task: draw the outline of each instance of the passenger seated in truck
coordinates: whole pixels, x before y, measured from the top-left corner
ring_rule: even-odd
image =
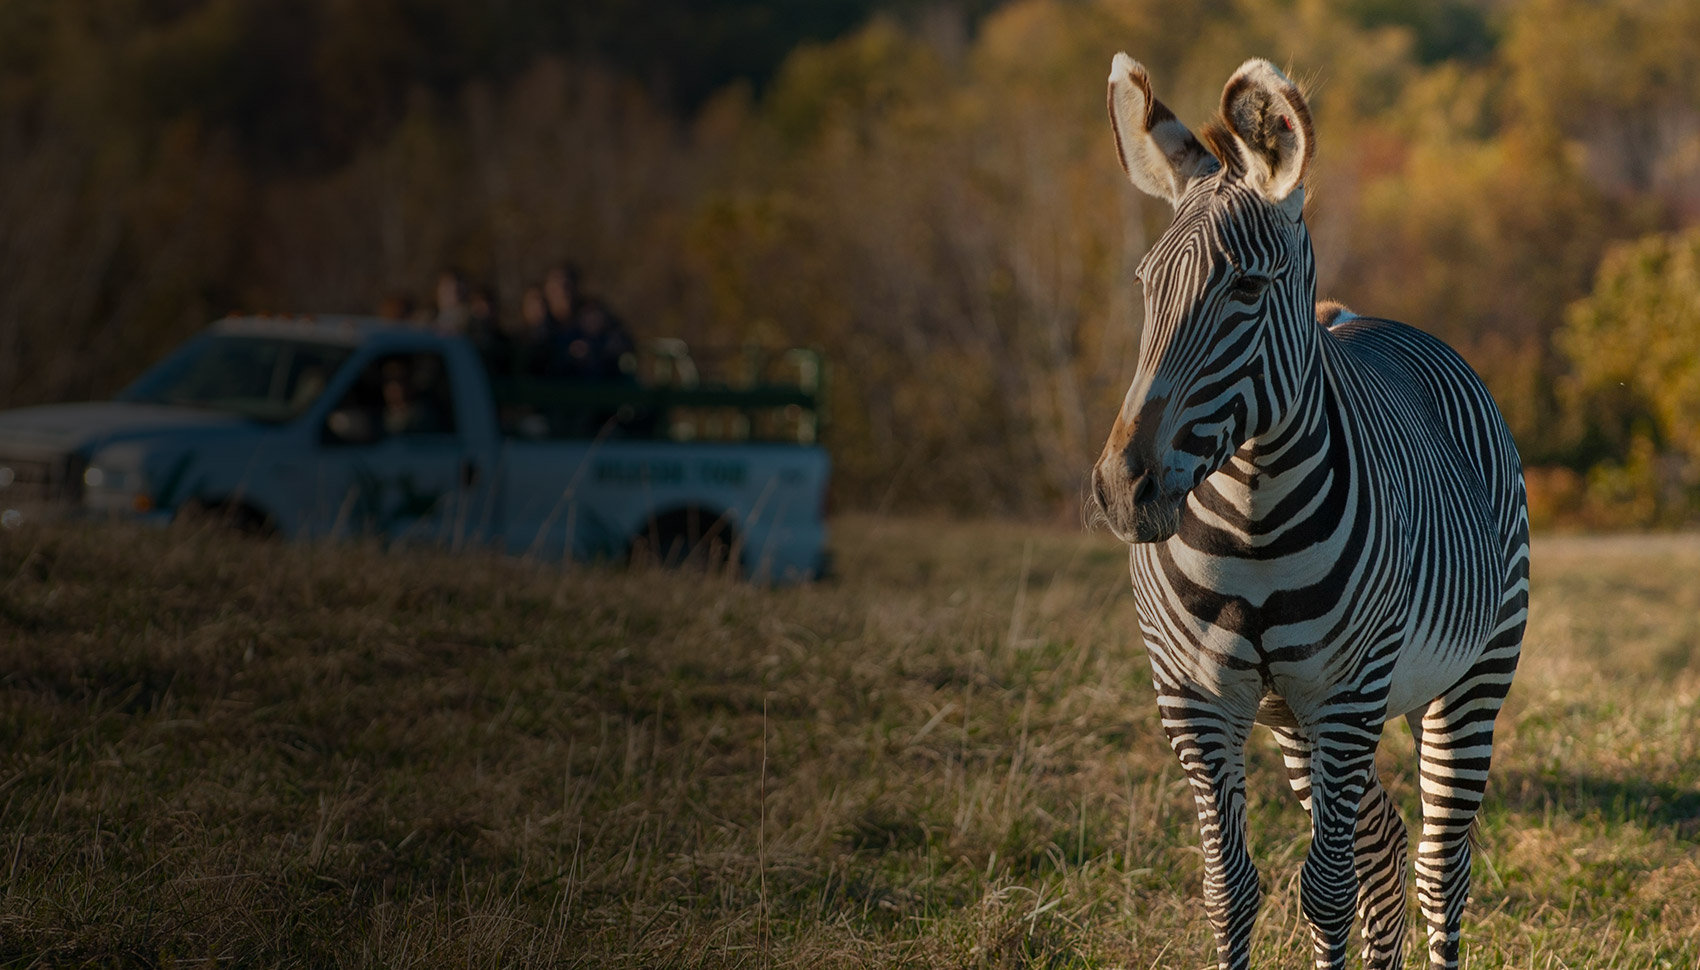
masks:
[[[484,365],[486,372],[492,376],[507,375],[513,371],[514,339],[502,326],[497,316],[494,290],[486,284],[475,284],[469,288],[465,335],[472,344]]]
[[[582,299],[569,323],[552,339],[552,358],[560,376],[572,379],[606,381],[622,380],[629,378],[629,365],[625,358],[634,352],[633,343],[622,322],[595,299]]]
[[[449,267],[439,273],[434,289],[436,312],[432,327],[439,333],[445,335],[466,335],[469,316],[467,300],[468,291],[465,277],[457,268]]]
[[[551,320],[543,290],[534,286],[526,289],[522,296],[519,323],[511,338],[513,350],[509,374],[518,377],[540,377],[545,375]]]
[[[578,310],[580,295],[580,274],[576,264],[564,262],[551,267],[544,276],[540,291],[547,319],[545,327],[551,331],[564,330]]]

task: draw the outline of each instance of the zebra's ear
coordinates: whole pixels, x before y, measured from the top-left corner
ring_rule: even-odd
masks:
[[[1120,163],[1134,185],[1146,193],[1176,204],[1192,178],[1216,170],[1218,163],[1166,106],[1152,96],[1148,75],[1140,64],[1124,53],[1117,53],[1113,60],[1108,82],[1108,107]]]
[[[1230,130],[1248,178],[1270,202],[1284,207],[1300,188],[1314,153],[1314,130],[1308,106],[1299,88],[1268,60],[1254,59],[1246,61],[1231,77],[1223,90],[1221,116]],[[1303,192],[1296,194],[1297,204],[1302,207]]]

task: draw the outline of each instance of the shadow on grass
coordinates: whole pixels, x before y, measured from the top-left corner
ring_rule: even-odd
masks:
[[[1511,810],[1527,814],[1563,813],[1580,820],[1592,819],[1617,824],[1630,823],[1673,830],[1675,837],[1690,841],[1700,841],[1700,789],[1638,779],[1622,779],[1548,771],[1536,772],[1494,772],[1489,793]]]

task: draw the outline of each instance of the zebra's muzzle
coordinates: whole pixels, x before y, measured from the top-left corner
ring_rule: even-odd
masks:
[[[1130,543],[1145,543],[1163,541],[1173,536],[1178,529],[1181,497],[1169,495],[1152,472],[1145,470],[1137,474],[1106,474],[1101,464],[1093,469],[1092,478],[1093,494],[1097,509],[1118,539]]]

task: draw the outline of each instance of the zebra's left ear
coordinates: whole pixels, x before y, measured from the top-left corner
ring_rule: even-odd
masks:
[[[1261,58],[1246,61],[1227,82],[1222,95],[1221,113],[1234,138],[1246,177],[1270,202],[1285,208],[1296,222],[1303,206],[1302,184],[1314,152],[1314,130],[1308,106],[1299,88],[1271,63]]]

